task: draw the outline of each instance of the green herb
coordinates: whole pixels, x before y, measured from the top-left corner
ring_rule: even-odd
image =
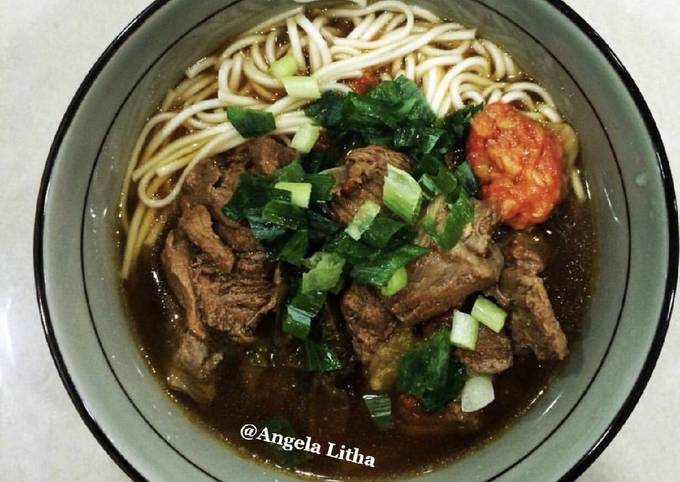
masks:
[[[262,218],[266,221],[292,229],[296,229],[302,226],[306,223],[306,217],[304,209],[294,205],[289,202],[276,200],[272,200],[265,205],[262,211]]]
[[[226,109],[228,119],[241,136],[248,138],[258,137],[268,133],[276,129],[275,119],[272,113],[238,106],[231,106]]]
[[[287,305],[287,309],[286,316],[282,325],[283,331],[292,335],[300,339],[306,339],[310,331],[313,318],[317,316],[324,304],[326,299],[325,293],[321,291],[315,291],[306,293],[298,292]]]
[[[381,294],[384,296],[392,296],[401,290],[407,285],[408,281],[408,275],[405,267],[402,267],[395,271],[387,283],[384,287],[380,288]]]
[[[278,182],[274,185],[276,189],[288,191],[291,193],[291,203],[296,206],[303,208],[307,208],[309,205],[312,189],[312,185],[310,183],[300,182]]]
[[[311,184],[312,188],[311,195],[311,201],[314,203],[321,203],[329,201],[331,198],[331,191],[335,184],[335,180],[333,176],[326,174],[307,174],[305,177],[305,181]]]
[[[379,214],[373,221],[369,228],[363,233],[362,240],[367,244],[375,248],[380,249],[384,248],[396,233],[397,233],[404,227],[404,223],[393,219],[384,215]]]
[[[336,353],[325,343],[312,340],[305,340],[304,344],[305,350],[305,367],[307,371],[317,371],[322,372],[338,370],[342,368],[342,363]]]
[[[507,312],[491,301],[480,295],[475,300],[471,313],[472,317],[492,330],[497,333],[501,331],[505,323],[507,316]]]
[[[359,208],[350,223],[345,230],[352,239],[359,240],[362,236],[370,227],[381,209],[379,204],[369,199],[364,202]]]
[[[301,182],[305,181],[306,173],[302,166],[298,160],[295,160],[287,165],[282,167],[272,174],[272,178],[274,182]]]
[[[391,81],[385,81],[362,95],[351,93],[343,97],[336,93],[327,92],[318,100],[305,109],[306,115],[321,125],[333,130],[336,150],[341,152],[351,148],[374,144],[379,144],[408,153],[418,166],[421,156],[429,153],[443,159],[448,152],[454,152],[456,163],[463,162],[465,155],[465,140],[472,117],[481,109],[481,105],[467,106],[444,118],[437,118],[422,92],[415,83],[403,76]]]
[[[301,264],[309,248],[309,235],[307,229],[300,229],[300,230],[292,232],[279,246],[272,249],[272,254],[271,259],[284,261],[297,266]]]
[[[307,219],[310,232],[310,239],[314,242],[324,242],[329,240],[339,232],[342,230],[342,226],[322,214],[312,210],[307,210]]]
[[[460,185],[466,191],[468,195],[473,196],[478,192],[479,188],[478,183],[469,163],[466,161],[459,165],[456,169],[454,173]]]
[[[419,213],[422,199],[422,190],[419,184],[405,171],[388,164],[387,176],[384,181],[382,198],[385,205],[392,211],[408,223],[411,224],[415,221]]]
[[[420,399],[424,410],[431,412],[437,412],[442,410],[460,394],[465,380],[465,371],[463,366],[452,359],[450,353],[449,329],[441,329],[403,355],[400,361],[397,388],[400,392],[414,395]]]
[[[442,231],[437,231],[436,221],[429,213],[425,215],[421,223],[423,228],[442,249],[448,250],[453,248],[459,241],[465,226],[472,221],[474,214],[474,209],[467,195],[462,190],[454,203],[447,203],[448,214]]]
[[[249,172],[243,172],[240,176],[237,186],[229,202],[224,205],[223,212],[226,216],[235,220],[244,220],[247,214],[262,208],[271,200],[289,201],[291,198],[291,192],[275,189],[269,179]]]
[[[366,394],[362,396],[365,404],[374,423],[379,430],[389,430],[394,427],[394,423],[392,413],[392,407],[391,400],[388,394],[382,393],[380,394]]]
[[[323,93],[320,99],[312,103],[305,108],[305,114],[321,125],[330,128],[339,126],[342,119],[342,110],[344,98],[334,91],[328,91]]]
[[[335,253],[317,252],[308,260],[308,266],[312,269],[302,275],[301,292],[306,293],[313,291],[323,291],[333,289],[338,283],[342,275],[345,263],[345,259]]]
[[[380,287],[385,286],[396,271],[411,262],[428,252],[428,249],[414,245],[403,245],[390,252],[381,252],[375,257],[365,262],[355,264],[350,274],[353,279],[360,283]]]
[[[327,252],[333,252],[338,254],[347,260],[351,264],[361,263],[371,259],[377,255],[377,253],[375,249],[360,241],[357,241],[351,238],[346,232],[342,231],[332,239],[324,245],[323,250]]]

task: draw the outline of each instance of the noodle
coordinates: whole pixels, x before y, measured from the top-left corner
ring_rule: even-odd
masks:
[[[562,119],[550,94],[541,86],[524,78],[510,55],[490,40],[477,38],[477,31],[453,22],[444,22],[423,7],[409,5],[399,0],[384,0],[369,4],[365,1],[352,2],[347,7],[316,10],[306,4],[312,2],[297,0],[303,5],[274,17],[252,29],[217,54],[200,59],[186,70],[186,78],[166,94],[160,113],[150,118],[142,130],[133,150],[126,172],[120,202],[122,224],[127,234],[122,276],[127,277],[142,247],[153,243],[162,230],[167,214],[163,209],[174,202],[192,168],[203,159],[225,152],[246,142],[226,119],[225,108],[229,106],[245,106],[269,111],[275,116],[276,128],[274,135],[284,136],[292,134],[302,125],[310,122],[301,110],[309,101],[287,97],[280,80],[269,74],[269,66],[289,51],[302,71],[317,78],[321,91],[350,92],[351,88],[342,81],[362,76],[363,71],[380,69],[379,79],[388,80],[404,75],[421,86],[434,111],[441,117],[472,103],[510,102],[534,119],[559,123]],[[136,183],[136,205],[130,206],[128,198],[132,183]],[[582,195],[583,189],[576,173],[571,184]],[[354,26],[349,32],[338,27],[338,20]],[[187,133],[177,136],[179,128],[187,129]],[[157,191],[167,185],[162,194]]]

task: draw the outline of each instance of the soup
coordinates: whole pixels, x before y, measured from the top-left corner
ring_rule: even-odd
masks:
[[[379,2],[365,7],[353,5],[320,10],[310,5],[274,19],[227,43],[225,48],[197,62],[149,120],[135,146],[121,197],[122,279],[132,321],[152,371],[186,413],[245,454],[302,475],[337,477],[384,477],[422,472],[454,459],[496,437],[539,397],[568,354],[587,310],[596,253],[589,198],[580,178],[577,133],[563,120],[550,94],[520,71],[509,54],[471,29],[400,2]]]

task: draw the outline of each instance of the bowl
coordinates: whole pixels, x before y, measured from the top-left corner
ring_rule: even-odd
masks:
[[[237,0],[157,0],[131,22],[100,57],[79,88],[62,121],[49,154],[38,199],[34,246],[36,285],[46,337],[59,373],[83,420],[108,453],[132,479],[165,481],[288,480],[295,476],[249,460],[184,415],[184,411],[170,399],[150,371],[129,324],[118,276],[119,251],[113,240],[117,224],[117,203],[126,164],[137,134],[166,91],[180,79],[185,68],[229,38],[294,5],[293,1]],[[526,70],[554,94],[559,108],[581,133],[586,182],[593,201],[599,253],[593,300],[579,340],[554,381],[529,411],[499,438],[455,462],[422,475],[424,481],[574,480],[602,451],[628,418],[652,372],[667,330],[678,271],[677,212],[669,166],[655,122],[631,77],[597,33],[561,1],[450,0],[417,2],[444,16],[479,27],[480,34],[506,47]]]

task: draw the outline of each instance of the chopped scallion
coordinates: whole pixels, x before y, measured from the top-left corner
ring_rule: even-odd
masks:
[[[405,244],[389,252],[383,252],[369,260],[362,262],[355,263],[351,273],[352,278],[359,283],[379,287],[385,286],[393,275],[395,271],[428,252],[428,249],[415,245]]]
[[[311,328],[312,319],[317,315],[325,303],[326,297],[324,292],[318,291],[305,293],[298,292],[289,303],[287,307],[287,311],[282,326],[283,331],[292,335],[300,339],[306,339]]]
[[[469,350],[475,350],[478,336],[479,324],[471,315],[455,310],[453,315],[451,335],[450,338],[451,344],[457,347]]]
[[[381,293],[385,296],[392,296],[398,292],[406,286],[408,282],[408,275],[405,267],[401,267],[396,271],[394,273],[388,282],[385,286],[380,288]]]
[[[501,331],[504,325],[507,316],[507,312],[488,299],[482,296],[478,296],[476,299],[471,312],[472,317],[492,330],[497,333]]]
[[[364,242],[375,248],[380,249],[384,248],[397,232],[398,232],[404,227],[404,223],[383,215],[379,214],[374,220],[370,226],[369,229],[364,232],[362,239]]]
[[[262,211],[262,218],[266,221],[292,229],[296,229],[306,222],[306,217],[303,209],[288,202],[275,200],[271,200],[265,205]]]
[[[335,180],[332,175],[320,174],[307,174],[305,177],[306,182],[308,182],[312,185],[311,200],[313,202],[325,202],[331,199],[331,191],[335,184]]]
[[[423,228],[441,248],[447,250],[451,249],[457,244],[461,237],[465,226],[472,221],[474,214],[474,208],[469,199],[466,193],[461,191],[456,201],[448,204],[448,212],[444,226],[441,232],[437,231],[435,220],[429,213],[424,216],[421,223]]]
[[[283,57],[273,62],[269,69],[271,74],[278,79],[294,75],[298,70],[298,65],[291,51]]]
[[[419,213],[422,199],[422,189],[416,180],[407,172],[388,164],[388,173],[385,179],[383,189],[383,201],[387,207],[409,224],[412,224],[416,219]]]
[[[226,109],[228,119],[241,136],[245,138],[257,137],[268,133],[276,129],[275,119],[272,113],[239,106],[231,106]]]
[[[379,430],[389,430],[394,427],[394,423],[392,415],[392,407],[391,400],[388,394],[382,393],[380,394],[366,394],[362,396],[365,404],[374,423]]]
[[[464,385],[461,398],[461,407],[463,412],[473,412],[481,409],[493,402],[495,397],[491,376],[481,375],[469,378]]]
[[[314,146],[320,135],[320,127],[309,124],[304,124],[296,132],[291,142],[290,147],[301,153],[305,154],[310,152]]]
[[[291,194],[291,203],[296,206],[303,208],[307,208],[309,205],[312,188],[311,183],[301,182],[279,182],[274,185],[276,189],[289,191]]]
[[[345,259],[335,253],[317,252],[309,259],[310,270],[302,275],[301,292],[306,293],[313,291],[321,291],[330,290],[337,286],[338,282],[342,276]]]
[[[359,240],[362,236],[369,228],[380,211],[380,205],[371,200],[366,200],[360,207],[352,220],[345,230],[352,239]]]
[[[338,356],[332,348],[325,343],[312,340],[306,340],[304,344],[305,352],[305,367],[307,371],[321,371],[319,372],[333,371],[342,368],[342,363]]]
[[[303,99],[317,99],[321,97],[319,86],[317,79],[313,77],[301,76],[288,76],[280,79],[287,93],[292,97]]]

